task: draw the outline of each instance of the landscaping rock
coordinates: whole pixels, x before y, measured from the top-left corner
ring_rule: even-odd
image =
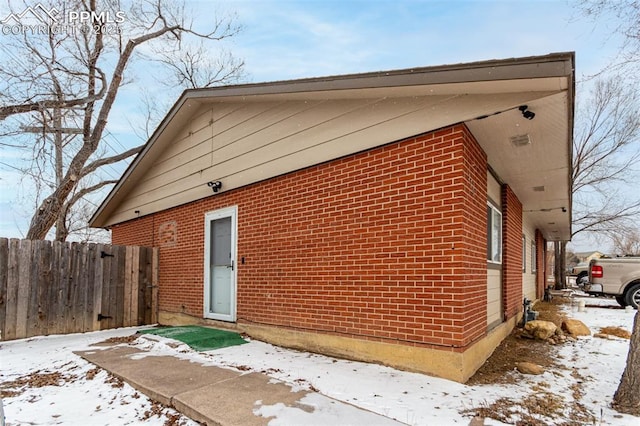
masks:
[[[521,374],[539,375],[544,373],[544,368],[536,364],[528,362],[519,362],[515,364],[517,369]]]
[[[541,340],[545,340],[555,334],[557,327],[554,323],[547,321],[537,320],[526,322],[524,329],[526,333],[535,338]]]
[[[565,319],[562,324],[562,329],[566,332],[572,336],[576,337],[581,336],[590,336],[591,332],[589,328],[582,322],[578,320],[574,319]]]

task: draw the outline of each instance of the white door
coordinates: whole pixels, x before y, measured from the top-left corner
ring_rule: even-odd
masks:
[[[205,243],[204,282],[205,286],[204,293],[204,317],[214,319],[226,321],[235,321],[236,317],[236,230],[237,207],[234,206],[205,214]]]

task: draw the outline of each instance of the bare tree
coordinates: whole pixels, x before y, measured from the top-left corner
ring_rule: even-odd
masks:
[[[640,392],[638,392],[640,385],[640,309],[635,315],[629,350],[625,369],[622,376],[620,384],[614,395],[612,406],[618,411],[636,416],[640,416]]]
[[[573,145],[573,162],[572,166],[573,198],[572,238],[581,233],[590,233],[612,237],[633,227],[640,212],[640,196],[629,188],[635,188],[638,176],[637,164],[640,159],[640,117],[637,113],[640,99],[634,85],[627,84],[622,76],[616,76],[602,77],[584,84],[588,84],[592,86],[590,91],[577,106],[575,131]],[[554,246],[556,268],[554,272],[557,285],[562,287],[565,282],[565,242],[557,242]]]
[[[197,45],[176,51],[166,52],[167,51],[156,52],[152,59],[164,65],[170,70],[172,78],[165,81],[168,86],[176,85],[189,88],[208,87],[222,84],[232,78],[237,78],[242,75],[244,64],[242,60],[236,59],[229,51],[223,51],[217,56],[211,56],[205,45],[202,41]]]
[[[41,33],[22,32],[15,35],[3,35],[0,52],[7,60],[0,62],[0,117],[6,137],[0,143],[30,150],[30,161],[21,168],[25,174],[32,177],[36,187],[36,207],[26,237],[30,239],[43,239],[55,225],[57,240],[65,240],[70,231],[68,220],[75,205],[92,193],[114,183],[116,179],[103,177],[100,172],[104,167],[130,158],[141,150],[140,146],[109,153],[104,148],[108,132],[107,123],[121,88],[132,81],[124,78],[133,71],[136,61],[145,59],[139,52],[143,45],[149,51],[164,51],[161,70],[173,72],[177,69],[188,69],[193,78],[181,82],[183,87],[191,87],[195,84],[210,85],[234,81],[241,73],[243,63],[224,51],[218,64],[217,79],[199,78],[209,75],[198,70],[198,65],[208,65],[217,56],[204,47],[235,35],[239,30],[233,17],[214,19],[206,31],[197,31],[187,19],[183,5],[173,1],[151,0],[123,3],[116,0],[53,0],[47,3],[39,2],[46,8],[67,14],[49,23],[51,28],[59,26],[58,30]],[[202,41],[197,62],[182,66],[181,47],[190,37]],[[86,17],[82,27],[62,20],[72,11]]]
[[[611,59],[611,63],[596,75],[610,72],[620,73],[630,69],[636,69],[640,63],[640,33],[637,26],[640,21],[640,1],[636,0],[613,1],[609,0],[578,0],[574,4],[579,14],[589,19],[596,25],[606,23],[609,27],[610,36],[621,36],[617,56]],[[633,74],[626,74],[627,79],[637,79]]]
[[[640,159],[640,117],[637,113],[639,94],[633,85],[628,85],[621,76],[613,76],[606,79],[598,79],[586,100],[578,106],[574,143],[573,166],[574,215],[573,222],[573,236],[582,232],[605,232],[612,227],[627,225],[628,221],[640,212],[640,197],[633,191],[623,194],[624,188],[632,188],[638,175],[637,164]]]
[[[612,103],[615,108],[609,109],[594,103],[594,113],[603,119],[592,122],[602,124],[585,127],[589,130],[584,135],[602,135],[594,139],[614,141],[589,157],[589,149],[583,150],[585,159],[611,158],[613,164],[607,164],[606,159],[603,165],[608,166],[612,169],[608,172],[605,167],[591,167],[596,178],[609,176],[615,181],[631,182],[634,164],[638,161],[637,118],[633,116],[637,114],[638,101],[636,88],[638,84],[628,84],[633,81],[637,82],[637,70],[640,63],[640,0],[617,2],[603,0],[582,0],[577,2],[578,10],[595,21],[601,22],[603,17],[611,17],[607,21],[614,24],[612,34],[623,36],[623,40],[618,56],[605,71],[614,70],[621,75],[617,85],[613,82],[606,86],[612,89],[612,94],[621,93],[629,97],[628,101]],[[637,191],[628,191],[623,194],[621,190],[599,183],[596,179],[593,192],[603,200],[614,201],[612,211],[618,213],[617,230],[609,225],[617,221],[606,220],[606,211],[604,202],[594,209],[591,216],[584,214],[581,229],[592,231],[600,229],[611,234],[634,227],[629,222],[632,217],[638,217],[639,204]],[[640,393],[638,389],[640,385],[640,313],[636,313],[626,366],[619,385],[613,399],[613,407],[619,411],[640,416]],[[582,171],[578,176],[578,185],[589,182],[587,171]],[[637,188],[637,178],[630,188]],[[609,139],[602,137],[608,135],[615,136]],[[617,150],[621,155],[611,154]],[[589,184],[582,187],[589,188]]]
[[[640,229],[637,228],[633,229],[627,229],[623,232],[612,234],[611,237],[613,244],[614,253],[623,256],[627,255],[636,256],[640,256]]]

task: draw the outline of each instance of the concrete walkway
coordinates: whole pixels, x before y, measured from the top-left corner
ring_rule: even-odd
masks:
[[[291,386],[259,373],[244,373],[229,369],[212,366],[208,366],[169,356],[158,356],[150,355],[136,348],[121,345],[75,353],[90,362],[112,373],[152,399],[172,407],[192,419],[207,425],[267,425],[270,419],[253,413],[261,407],[282,404],[302,410],[307,413],[313,413],[315,409],[313,405],[302,403],[301,399],[314,392],[304,391],[294,391]],[[366,425],[374,425],[395,423],[390,419],[338,401],[332,400],[336,404],[343,404],[345,409],[359,411],[358,417],[367,419]],[[329,424],[329,418],[326,422],[314,415],[313,424]]]

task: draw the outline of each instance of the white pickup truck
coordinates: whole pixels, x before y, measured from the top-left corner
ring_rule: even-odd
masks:
[[[584,286],[584,290],[590,294],[615,296],[618,303],[622,306],[631,306],[637,309],[640,304],[640,257],[621,257],[617,258],[609,258],[595,259],[591,260],[589,267],[589,282]]]

